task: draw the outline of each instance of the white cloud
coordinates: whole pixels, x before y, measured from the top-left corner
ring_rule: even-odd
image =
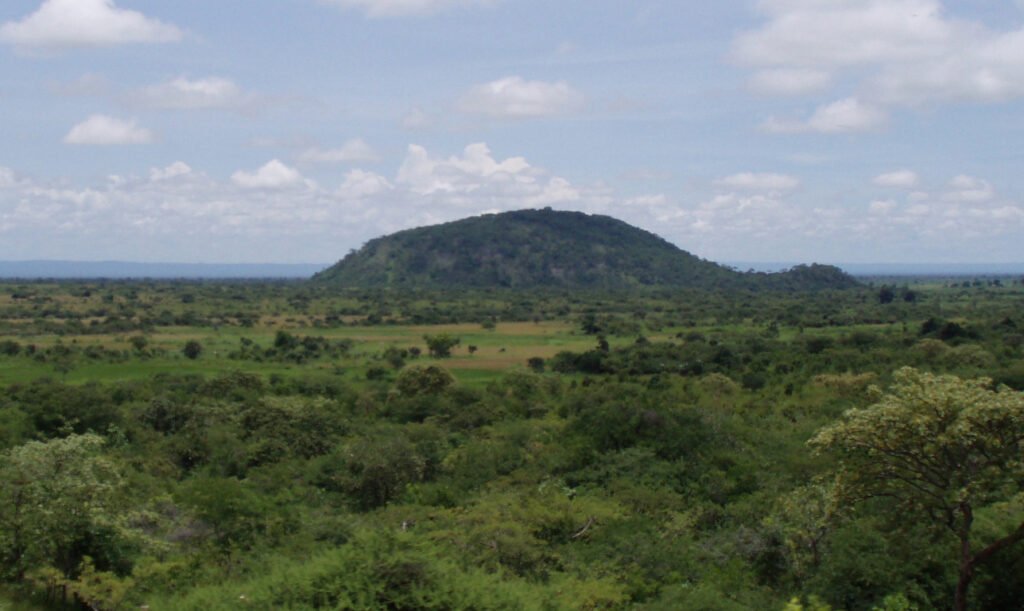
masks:
[[[850,133],[874,130],[884,125],[889,118],[885,110],[877,106],[864,103],[856,98],[846,98],[817,108],[811,116],[804,120],[790,120],[771,118],[762,124],[762,130],[771,133],[803,133],[812,132],[826,134]]]
[[[14,173],[10,168],[0,166],[0,188],[5,188],[10,187],[16,184],[16,181]]]
[[[307,149],[300,154],[299,161],[303,163],[342,163],[365,162],[375,162],[380,160],[379,156],[375,150],[362,139],[357,138],[345,142],[341,147],[332,149],[323,149],[316,147]]]
[[[951,180],[949,186],[949,191],[944,195],[944,199],[950,201],[968,203],[985,203],[995,198],[995,191],[993,187],[989,182],[967,175],[958,175]]]
[[[518,119],[539,117],[563,114],[577,110],[582,107],[584,97],[563,81],[556,82],[528,81],[518,76],[510,76],[491,82],[476,86],[464,95],[459,102],[459,109],[467,113],[506,119]]]
[[[733,41],[732,55],[736,61],[755,70],[753,84],[771,92],[773,86],[781,93],[815,93],[830,82],[855,87],[856,95],[850,98],[875,111],[867,125],[877,126],[888,107],[913,108],[923,104],[961,101],[990,103],[1003,102],[1024,97],[1024,26],[996,29],[981,22],[951,17],[940,0],[763,0],[756,5],[765,20],[758,28],[739,34]],[[812,124],[776,122],[769,123],[769,131],[814,131],[829,133],[848,130],[814,128]]]
[[[786,227],[788,231],[798,231],[806,222],[806,218],[802,218],[797,209],[780,199],[777,195],[728,193],[717,195],[692,209],[668,211],[658,216],[662,226],[667,228],[675,224],[680,232],[696,237],[699,242],[716,239],[747,240],[752,239],[765,239],[777,232],[779,227]]]
[[[364,198],[378,195],[394,188],[386,178],[380,175],[355,168],[346,174],[344,183],[339,187],[337,194],[344,199],[353,199]]]
[[[736,174],[716,180],[715,185],[723,188],[757,191],[785,191],[794,189],[800,185],[800,180],[795,177],[781,174],[769,173],[752,173],[748,172]]]
[[[891,200],[877,200],[870,203],[869,208],[869,213],[877,215],[886,215],[892,212],[896,207],[896,203]]]
[[[523,157],[513,157],[500,162],[494,159],[489,148],[483,142],[466,146],[462,157],[451,157],[447,160],[432,158],[422,146],[410,144],[407,156],[399,170],[397,178],[398,182],[407,185],[413,192],[426,195],[438,192],[472,192],[482,187],[482,179],[498,182],[512,182],[531,183],[535,180],[531,173],[531,167]]]
[[[830,85],[832,78],[829,72],[815,69],[787,68],[778,68],[776,69],[760,70],[754,74],[750,81],[751,86],[756,92],[773,95],[802,95],[817,92],[825,89]]]
[[[399,17],[432,14],[448,9],[478,5],[485,6],[493,3],[493,0],[320,0],[324,3],[334,5],[347,9],[358,9],[364,11],[369,17]]]
[[[299,172],[276,159],[274,159],[264,165],[254,172],[236,171],[231,177],[232,181],[240,187],[248,189],[278,189],[307,183]]]
[[[910,170],[899,170],[894,172],[884,173],[875,177],[872,182],[876,186],[892,188],[903,188],[908,189],[916,187],[919,182],[919,178],[917,174]]]
[[[957,37],[956,26],[943,18],[940,3],[934,0],[763,0],[756,5],[768,21],[758,29],[740,34],[734,41],[733,54],[741,63],[758,66],[794,66],[834,68],[893,61],[913,61],[930,57]]]
[[[183,76],[171,80],[147,87],[138,92],[132,97],[149,108],[180,110],[221,109],[238,108],[251,101],[251,96],[243,92],[239,86],[229,79],[218,77],[211,77],[191,80]]]
[[[104,115],[93,115],[84,121],[74,126],[63,139],[66,144],[83,145],[114,145],[145,144],[154,141],[154,136],[152,132],[138,126],[135,120],[124,120]]]
[[[217,180],[179,161],[137,177],[125,173],[90,186],[76,186],[61,178],[39,181],[0,168],[0,254],[0,258],[128,259],[214,261],[332,261],[370,238],[406,228],[454,220],[477,214],[546,206],[615,216],[656,233],[696,254],[718,260],[806,260],[828,243],[831,260],[854,260],[870,251],[881,260],[943,259],[1008,260],[1019,259],[1019,239],[1024,231],[1024,208],[1014,201],[953,201],[944,192],[907,194],[905,202],[882,200],[866,204],[794,191],[753,192],[739,189],[692,203],[662,194],[620,196],[600,184],[576,185],[520,157],[496,157],[485,144],[475,144],[450,157],[413,145],[394,179],[360,169],[350,170],[339,183],[325,188],[301,178],[297,171],[277,161],[251,172],[239,172],[229,180]],[[994,189],[983,180],[965,175],[951,180],[948,193]]]
[[[132,43],[157,43],[178,41],[182,38],[182,32],[174,26],[149,18],[135,11],[118,8],[112,0],[45,0],[38,10],[20,21],[3,23],[0,27],[0,41],[25,50],[56,50],[80,47],[103,46]]]
[[[180,177],[187,176],[192,173],[192,168],[184,162],[178,161],[164,168],[152,168],[150,171],[150,180],[157,181],[167,180]]]

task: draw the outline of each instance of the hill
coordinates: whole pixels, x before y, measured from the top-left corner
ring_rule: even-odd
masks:
[[[839,269],[828,266],[800,266],[778,274],[742,273],[692,255],[658,236],[611,217],[573,212],[546,210],[525,210],[474,217],[438,225],[407,230],[375,239],[331,267],[315,275],[313,281],[348,287],[403,287],[407,288],[482,287],[536,288],[555,287],[613,289],[647,286],[707,288],[775,288],[789,290],[853,287],[858,283]]]

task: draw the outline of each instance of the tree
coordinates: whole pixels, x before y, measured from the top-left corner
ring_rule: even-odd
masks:
[[[396,380],[394,388],[399,395],[405,397],[410,397],[422,395],[433,395],[440,394],[455,384],[455,379],[447,370],[434,366],[410,367],[402,371]]]
[[[190,340],[185,345],[183,349],[183,353],[188,359],[194,360],[198,358],[202,352],[202,345],[197,340]]]
[[[445,333],[433,336],[429,335],[423,336],[428,348],[430,355],[436,358],[447,358],[451,356],[451,350],[456,346],[460,344],[461,339]]]
[[[102,555],[102,550],[90,549],[91,542],[101,541],[104,537],[96,535],[105,530],[113,530],[115,512],[111,506],[121,483],[120,477],[111,463],[100,454],[105,440],[98,435],[86,434],[43,442],[29,442],[0,455],[0,570],[19,580],[30,570],[48,567],[56,568],[66,576],[78,567],[84,555]]]
[[[869,408],[849,410],[841,421],[822,430],[809,443],[819,451],[832,451],[840,458],[836,491],[842,500],[855,502],[880,497],[894,499],[913,512],[924,514],[934,523],[950,530],[959,542],[959,577],[955,595],[955,609],[966,610],[968,589],[977,567],[1005,548],[1024,540],[1024,524],[977,549],[973,546],[972,533],[976,510],[1020,495],[1024,470],[1024,394],[1003,387],[994,390],[990,379],[962,380],[953,376],[939,376],[904,368],[894,373],[894,384],[885,395],[874,389],[879,400]]]
[[[600,333],[602,329],[601,328],[594,313],[585,313],[580,320],[580,327],[583,333],[589,335],[594,335]]]

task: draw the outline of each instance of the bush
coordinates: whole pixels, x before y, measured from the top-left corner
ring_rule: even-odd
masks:
[[[183,353],[188,359],[195,360],[200,356],[203,350],[202,346],[199,341],[189,340],[185,345],[183,349]]]

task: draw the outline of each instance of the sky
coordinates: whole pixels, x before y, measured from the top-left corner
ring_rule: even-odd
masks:
[[[610,215],[644,228],[701,257],[717,261],[857,263],[1020,263],[1024,255],[1024,0],[701,0],[5,0],[0,5],[0,260],[54,259],[247,263],[332,262],[382,233],[492,212],[541,207]]]

